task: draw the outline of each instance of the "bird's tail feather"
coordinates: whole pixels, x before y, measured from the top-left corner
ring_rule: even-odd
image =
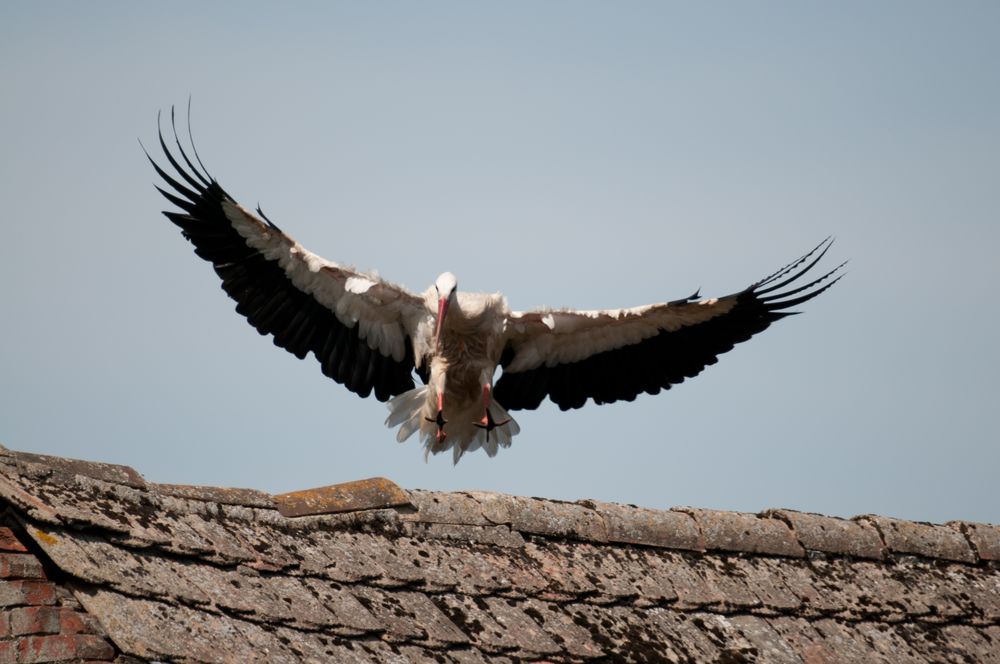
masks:
[[[510,447],[513,437],[520,432],[519,426],[499,403],[492,402],[489,407],[494,422],[506,422],[489,431],[475,426],[472,422],[480,417],[481,412],[474,409],[467,413],[449,413],[449,422],[444,426],[448,436],[441,442],[436,439],[437,425],[431,420],[433,407],[429,386],[424,385],[413,389],[396,396],[387,403],[390,413],[385,422],[389,428],[400,426],[396,436],[397,442],[404,442],[419,430],[421,441],[425,449],[425,459],[431,454],[437,454],[452,449],[453,461],[456,465],[463,454],[483,448],[490,457],[495,456],[501,447]]]

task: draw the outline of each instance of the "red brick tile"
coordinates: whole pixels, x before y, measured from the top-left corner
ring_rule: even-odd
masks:
[[[61,613],[63,609],[53,606],[33,606],[13,609],[10,613],[10,635],[41,634],[55,634],[61,632]]]
[[[91,635],[49,635],[47,636],[31,636],[17,640],[17,663],[29,664],[67,660],[79,660],[86,659],[108,661],[114,658],[114,648],[103,638]]]
[[[53,584],[45,581],[31,580],[16,580],[12,581],[0,580],[0,607],[6,606],[29,605],[49,605],[54,603],[56,598],[55,588]]]
[[[16,636],[30,634],[59,634],[97,633],[99,629],[91,617],[86,614],[65,607],[53,606],[33,606],[29,607],[19,607],[8,611],[4,621],[8,634]]]
[[[27,552],[27,548],[23,545],[10,528],[6,527],[0,527],[0,551]]]
[[[30,579],[40,579],[45,578],[45,573],[39,560],[33,555],[29,553],[0,553],[0,578],[11,579],[15,578]]]

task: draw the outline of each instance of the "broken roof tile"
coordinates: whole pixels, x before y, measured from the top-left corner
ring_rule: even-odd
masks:
[[[802,547],[795,538],[789,526],[783,520],[752,514],[690,508],[675,508],[675,510],[689,514],[694,518],[702,534],[704,543],[706,549],[770,554],[784,556],[801,557],[805,555]]]
[[[895,553],[907,553],[932,558],[974,563],[976,559],[968,542],[960,532],[946,526],[914,522],[874,515],[855,516],[855,520],[870,523],[877,528],[889,550]]]
[[[869,523],[783,509],[765,511],[766,515],[783,520],[788,523],[798,541],[805,549],[840,555],[846,555],[865,558],[882,559],[885,554],[884,546],[877,530]]]
[[[975,555],[979,560],[1000,561],[1000,526],[963,521],[953,521],[946,525],[964,534],[972,547]]]

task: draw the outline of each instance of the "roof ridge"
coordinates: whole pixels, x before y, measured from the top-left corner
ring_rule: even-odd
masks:
[[[393,530],[435,537],[472,537],[495,543],[515,543],[525,537],[568,539],[604,545],[626,544],[697,552],[713,551],[750,555],[801,558],[814,553],[874,560],[903,555],[975,565],[1000,561],[1000,526],[964,521],[937,524],[866,514],[847,519],[777,507],[752,513],[685,507],[658,509],[587,499],[571,501],[472,490],[449,492],[402,489],[386,478],[374,478],[272,496],[260,490],[152,483],[128,466],[8,450],[0,444],[0,497],[38,521],[103,528],[150,545],[152,535],[142,530],[143,515],[127,514],[137,499],[126,494],[137,491],[160,496],[163,500],[194,501],[236,518],[288,520],[288,528],[355,527],[394,523]],[[91,505],[62,505],[39,497],[36,484],[65,484],[80,476],[114,488],[115,495],[122,496],[121,515],[105,505],[103,513]]]

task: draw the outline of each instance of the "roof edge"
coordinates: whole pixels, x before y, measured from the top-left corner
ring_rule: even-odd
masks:
[[[787,509],[767,509],[755,514],[686,507],[660,510],[587,499],[572,502],[477,491],[445,492],[403,489],[386,478],[373,478],[273,496],[257,490],[151,483],[129,466],[13,451],[0,445],[0,498],[33,519],[57,524],[63,521],[56,511],[25,489],[33,481],[73,481],[77,476],[161,495],[238,507],[250,507],[292,522],[326,522],[353,525],[363,522],[366,514],[382,522],[388,517],[408,532],[453,538],[467,531],[468,537],[499,542],[523,541],[521,535],[574,540],[596,544],[626,544],[695,552],[705,551],[801,558],[813,553],[877,560],[903,555],[975,565],[1000,562],[1000,526],[957,520],[942,525],[867,514],[846,519]]]

